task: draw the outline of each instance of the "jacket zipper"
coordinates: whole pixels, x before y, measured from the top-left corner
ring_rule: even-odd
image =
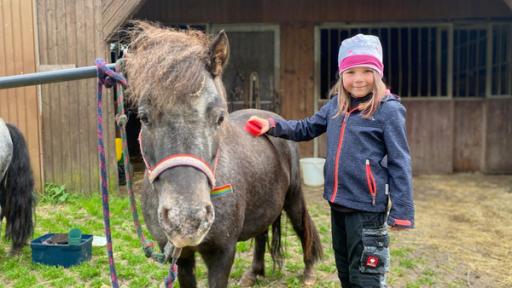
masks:
[[[358,108],[354,108],[346,114],[343,120],[342,125],[340,129],[340,133],[335,161],[334,174],[334,185],[332,194],[330,200],[331,203],[334,203],[338,189],[338,179],[339,159],[341,154],[341,150],[343,145],[344,134],[346,126],[347,121],[350,115],[353,111],[357,109]]]
[[[377,190],[375,189],[377,189],[374,177],[371,169],[370,162],[367,158],[366,163],[366,176],[369,192],[372,198],[372,206],[375,206]]]

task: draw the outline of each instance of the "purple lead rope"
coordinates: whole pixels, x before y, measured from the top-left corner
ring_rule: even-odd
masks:
[[[119,288],[113,255],[110,221],[109,204],[107,178],[106,161],[104,145],[102,96],[104,86],[110,88],[117,83],[118,108],[116,120],[121,129],[122,142],[124,159],[125,175],[130,201],[132,215],[137,234],[146,256],[151,258],[160,263],[165,263],[167,259],[165,255],[153,251],[153,243],[145,239],[138,216],[130,171],[126,131],[125,126],[128,120],[124,111],[124,97],[123,88],[127,86],[127,82],[121,73],[117,73],[107,68],[103,59],[96,60],[98,82],[97,89],[97,100],[98,126],[97,130],[98,140],[98,151],[100,166],[100,172],[103,210],[105,233],[107,240],[107,255],[108,253],[112,287]],[[165,287],[172,288],[174,282],[177,278],[177,266],[176,262],[179,256],[181,249],[175,249],[170,267],[168,276],[165,279]],[[120,70],[116,64],[116,70]]]
[[[104,143],[103,126],[103,111],[102,102],[103,86],[105,86],[105,81],[106,77],[104,71],[106,67],[104,61],[100,59],[96,60],[98,82],[97,87],[97,126],[98,148],[101,190],[102,194],[103,213],[105,234],[107,239],[107,252],[109,259],[110,274],[112,287],[117,288],[119,287],[113,254],[110,224],[109,201],[108,193],[107,176],[106,161]]]

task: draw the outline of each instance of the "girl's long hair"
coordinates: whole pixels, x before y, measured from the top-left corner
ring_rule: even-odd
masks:
[[[386,93],[387,88],[381,77],[377,72],[373,70],[374,86],[372,92],[372,97],[367,101],[363,103],[359,104],[359,109],[362,113],[363,118],[368,118],[372,117],[377,110],[379,106],[381,101],[384,97]],[[344,87],[343,84],[342,75],[340,75],[339,79],[335,85],[330,89],[329,93],[329,97],[331,96],[338,95],[338,110],[334,117],[341,115],[350,111],[356,107],[351,107],[350,94]]]

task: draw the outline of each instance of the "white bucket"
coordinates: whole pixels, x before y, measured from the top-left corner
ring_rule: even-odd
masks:
[[[325,162],[325,158],[300,158],[300,164],[302,173],[302,177],[305,185],[310,186],[320,186],[324,184],[323,170]]]

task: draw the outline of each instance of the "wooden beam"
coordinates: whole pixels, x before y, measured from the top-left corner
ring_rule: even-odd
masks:
[[[505,2],[512,11],[512,0],[504,0]]]
[[[103,36],[103,41],[108,41],[114,34],[117,30],[121,26],[136,12],[137,12],[142,5],[146,0],[110,0],[108,1],[102,1],[102,14]]]

